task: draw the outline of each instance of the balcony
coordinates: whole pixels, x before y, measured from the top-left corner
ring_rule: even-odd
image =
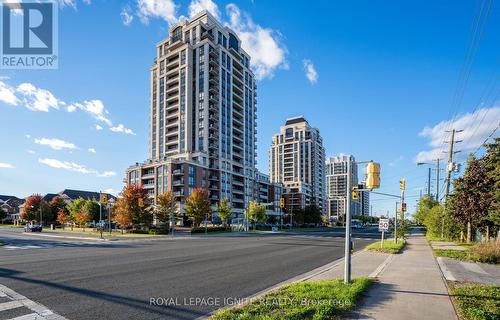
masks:
[[[184,179],[179,179],[181,180],[174,180],[173,182],[173,186],[183,186],[184,184]]]
[[[211,66],[209,68],[209,74],[216,75],[220,74],[219,73],[219,68]]]
[[[214,175],[211,175],[209,178],[209,180],[216,181],[218,181],[218,177]]]
[[[184,174],[184,170],[182,169],[177,169],[173,171],[173,175],[182,175]]]
[[[207,39],[213,41],[214,41],[214,37],[213,34],[207,31],[201,34],[201,40]]]

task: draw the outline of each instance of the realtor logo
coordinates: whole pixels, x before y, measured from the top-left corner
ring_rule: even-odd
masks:
[[[1,9],[1,36],[2,34],[0,57],[0,68],[9,69],[52,69],[57,68],[58,64],[57,53],[57,7],[55,1],[19,1],[17,2],[3,2],[0,7]]]

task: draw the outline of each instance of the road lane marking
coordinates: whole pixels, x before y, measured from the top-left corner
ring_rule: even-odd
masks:
[[[17,308],[23,306],[23,304],[18,301],[10,301],[8,302],[0,303],[0,312],[3,311],[12,309]]]
[[[28,314],[13,319],[17,320],[29,320],[33,319],[42,320],[68,320],[65,318],[55,313],[43,305],[33,301],[9,288],[5,286],[0,284],[0,296],[8,297],[11,301],[0,304],[0,312],[11,309],[21,307],[25,307],[29,309],[35,313]]]

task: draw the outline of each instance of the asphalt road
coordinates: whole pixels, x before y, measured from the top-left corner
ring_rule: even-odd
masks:
[[[310,233],[303,235],[295,233],[284,235],[264,235],[244,237],[213,236],[171,240],[125,240],[113,242],[44,238],[34,235],[28,235],[12,230],[0,229],[0,238],[9,244],[0,248],[0,284],[9,288],[69,319],[195,319],[208,313],[235,299],[249,296],[271,286],[326,264],[343,256],[344,240],[339,233]],[[353,247],[359,249],[374,240],[355,238]],[[368,237],[376,235],[368,230],[357,232]],[[0,319],[9,318],[8,313],[4,315],[0,311]],[[152,298],[162,306],[151,305]]]

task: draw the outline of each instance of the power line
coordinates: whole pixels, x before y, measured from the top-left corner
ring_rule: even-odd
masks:
[[[500,122],[495,129],[491,132],[481,145],[475,150],[473,154],[475,155],[480,148],[484,146],[485,146],[486,142],[493,136],[500,126]]]
[[[471,27],[469,44],[462,65],[456,87],[450,107],[450,112],[448,118],[451,119],[446,130],[451,130],[458,114],[464,93],[468,83],[472,71],[472,67],[481,40],[487,23],[493,0],[483,0],[473,20]],[[443,146],[445,143],[445,133],[443,133]]]

